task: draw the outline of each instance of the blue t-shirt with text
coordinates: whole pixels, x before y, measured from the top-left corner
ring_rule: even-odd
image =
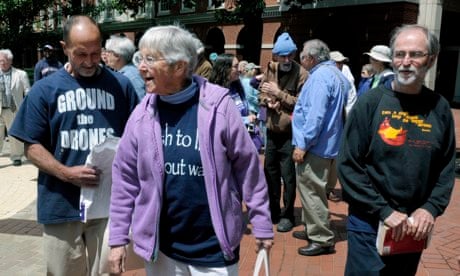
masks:
[[[238,262],[237,258],[228,263],[225,259],[213,228],[205,186],[203,171],[199,149],[197,125],[198,93],[193,97],[184,103],[176,104],[170,104],[159,100],[158,105],[162,130],[162,136],[164,152],[165,173],[163,203],[160,221],[160,249],[162,253],[176,260],[193,265],[209,267],[222,267]]]
[[[120,137],[131,112],[138,103],[138,99],[133,87],[127,78],[118,73],[112,72],[101,66],[101,73],[94,77],[75,79],[63,68],[48,77],[36,82],[25,98],[10,129],[10,134],[20,140],[30,144],[41,144],[60,162],[67,166],[83,165],[91,149],[96,145],[103,142],[105,138],[111,136]],[[39,170],[38,187],[38,222],[45,224],[58,223],[81,220],[79,203],[80,193],[80,188],[70,183],[66,183]]]

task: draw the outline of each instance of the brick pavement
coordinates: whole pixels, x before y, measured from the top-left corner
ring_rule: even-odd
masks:
[[[0,276],[19,275],[35,276],[46,274],[43,262],[41,239],[42,227],[35,222],[36,168],[27,162],[21,167],[12,167],[9,160],[3,153],[0,158]],[[301,256],[297,254],[297,248],[305,245],[305,242],[292,238],[292,232],[286,233],[275,233],[275,245],[271,253],[271,261],[270,268],[273,275],[311,275],[343,275],[347,247],[345,230],[346,210],[346,204],[342,201],[334,202],[330,200],[331,221],[337,236],[336,253],[329,255],[310,257]],[[460,275],[460,271],[456,259],[460,254],[460,175],[456,181],[454,191],[451,202],[444,215],[437,219],[431,243],[428,249],[424,251],[418,271],[417,276],[443,276]],[[254,241],[252,235],[245,235],[241,245],[240,276],[252,275],[252,270],[256,255]],[[453,109],[456,120],[457,138],[457,145],[460,145],[460,110]],[[124,276],[142,276],[146,274],[141,269],[125,272]],[[296,218],[299,222],[300,212],[300,201],[296,200]],[[301,230],[303,226],[297,225],[294,230]],[[339,185],[335,189],[340,193]]]
[[[33,165],[26,161],[21,167],[13,167],[8,157],[3,153],[0,157],[0,262],[0,275],[23,275],[32,276],[45,274],[45,267],[43,263],[42,234],[42,226],[36,223],[36,208],[35,204],[36,194],[36,184],[37,170]],[[8,152],[8,144],[4,152]]]

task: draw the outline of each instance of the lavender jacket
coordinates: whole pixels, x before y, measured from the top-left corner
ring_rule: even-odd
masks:
[[[210,83],[204,78],[193,76],[200,89],[198,116],[199,146],[212,222],[216,234],[225,257],[230,260],[235,257],[233,252],[239,245],[246,226],[243,216],[243,199],[247,208],[253,234],[258,238],[274,238],[269,209],[267,186],[256,149],[242,122],[240,114],[225,88]],[[159,220],[163,196],[164,164],[163,149],[158,111],[156,108],[157,96],[149,93],[132,113],[122,136],[113,165],[112,178],[112,190],[110,212],[110,231],[109,246],[126,245],[130,240],[129,232],[131,227],[135,252],[145,260],[157,260]]]

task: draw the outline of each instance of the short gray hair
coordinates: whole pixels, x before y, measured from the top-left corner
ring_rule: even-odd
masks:
[[[112,35],[106,42],[105,47],[107,51],[112,51],[116,54],[120,56],[125,62],[126,63],[130,63],[134,54],[136,50],[136,48],[132,40],[127,37],[122,36],[118,35]]]
[[[313,40],[309,40],[304,43],[304,51],[301,53],[304,55],[306,54],[314,58],[319,62],[322,62],[330,59],[330,52],[329,48],[326,43],[325,44],[322,40],[316,39],[311,39]]]
[[[6,58],[10,61],[12,61],[14,56],[13,55],[13,54],[10,49],[0,49],[0,54],[5,55]]]
[[[427,40],[427,44],[428,54],[431,55],[438,55],[440,50],[440,45],[439,41],[437,37],[434,33],[430,31],[424,26],[416,24],[411,24],[407,25],[403,25],[399,27],[397,27],[393,30],[391,39],[390,40],[390,46],[391,52],[393,55],[394,49],[394,45],[397,38],[403,31],[414,29],[422,31],[425,35]]]
[[[170,65],[180,61],[184,61],[188,63],[188,77],[191,77],[197,63],[197,38],[190,32],[176,25],[168,25],[166,26],[158,26],[149,28],[141,38],[139,44],[139,49],[147,49],[154,53],[158,53],[162,55]]]

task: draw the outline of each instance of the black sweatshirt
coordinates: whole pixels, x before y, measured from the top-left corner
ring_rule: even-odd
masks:
[[[454,123],[449,104],[442,96],[424,87],[419,95],[410,95],[391,91],[382,85],[361,96],[349,115],[344,130],[341,147],[337,161],[339,179],[343,189],[344,199],[349,205],[349,213],[371,221],[384,220],[395,210],[409,215],[418,208],[423,208],[430,212],[435,218],[443,213],[449,202],[455,179],[455,158],[456,148]]]

